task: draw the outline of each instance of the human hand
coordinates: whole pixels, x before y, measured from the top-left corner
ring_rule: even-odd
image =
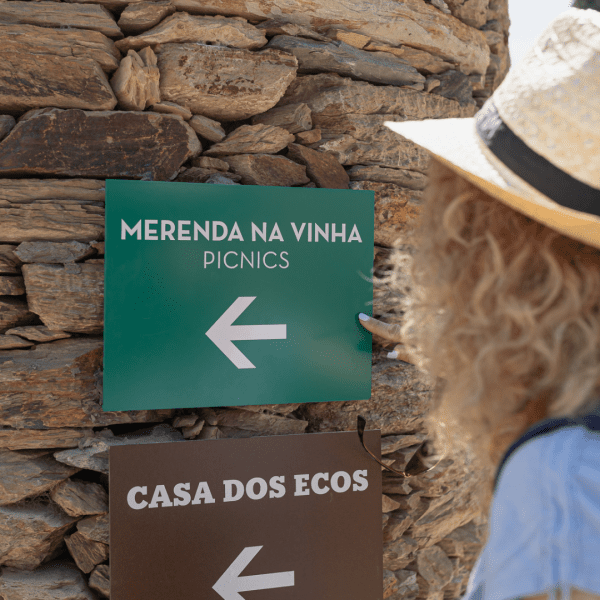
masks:
[[[397,324],[389,324],[367,315],[363,313],[359,313],[359,320],[362,326],[370,332],[396,344],[393,350],[387,354],[387,358],[398,359],[408,362],[412,362],[408,358],[405,347],[402,343],[401,330],[401,325]]]

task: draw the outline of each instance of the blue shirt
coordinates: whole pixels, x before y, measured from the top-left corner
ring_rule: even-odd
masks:
[[[552,594],[559,587],[563,592],[563,598],[569,598],[569,588],[574,587],[600,595],[600,435],[578,425],[556,430],[529,440],[517,449],[507,460],[498,480],[491,509],[489,538],[472,572],[464,600],[505,600],[544,593]]]

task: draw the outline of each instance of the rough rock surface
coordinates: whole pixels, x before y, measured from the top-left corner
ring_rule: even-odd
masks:
[[[204,14],[234,15],[259,20],[276,18],[305,26],[309,24],[318,29],[327,26],[334,26],[371,37],[392,46],[407,44],[457,62],[463,72],[469,74],[473,72],[484,73],[489,61],[489,55],[483,34],[428,4],[420,2],[389,2],[385,0],[355,0],[351,3],[341,3],[336,0],[324,0],[308,4],[297,1],[275,0],[174,0],[177,8],[191,13]]]
[[[130,49],[137,50],[150,45],[169,43],[199,43],[206,44],[210,43],[220,46],[226,46],[251,50],[258,49],[266,44],[267,40],[263,32],[243,20],[235,20],[218,17],[209,17],[193,16],[183,12],[176,12],[153,28],[135,37],[129,37],[119,41],[116,45],[121,51],[125,52]]]
[[[308,177],[315,183],[317,187],[336,189],[348,189],[349,177],[345,170],[334,157],[326,153],[316,151],[298,144],[290,144],[287,155],[291,159],[305,166],[307,170]]]
[[[263,50],[258,52],[215,46],[207,46],[192,44],[163,44],[157,49],[158,63],[161,74],[161,92],[163,99],[175,102],[189,108],[193,113],[224,121],[241,120],[266,111],[275,105],[295,77],[297,66],[295,57],[273,50]]]
[[[108,495],[102,486],[96,483],[76,480],[66,480],[55,487],[51,490],[50,495],[51,499],[55,502],[69,515],[75,517],[90,515],[102,514],[108,512]]]
[[[85,573],[89,573],[93,570],[95,566],[107,560],[109,554],[108,545],[100,542],[90,540],[77,531],[71,535],[65,538],[66,545],[77,566]]]
[[[234,173],[241,175],[243,184],[254,185],[264,185],[292,187],[309,183],[309,179],[306,175],[306,168],[282,156],[262,154],[243,154],[234,156],[223,157],[224,161],[228,163]]]
[[[133,50],[129,50],[126,57],[122,60],[119,67],[111,79],[110,83],[122,109],[142,111],[146,108],[160,102],[160,96],[159,81],[160,75],[157,65],[156,57],[150,47],[146,47],[138,53]]]
[[[77,523],[77,530],[89,540],[100,542],[105,544],[109,544],[109,514],[99,515],[84,518]]]
[[[175,177],[181,164],[200,151],[199,141],[189,126],[179,117],[149,113],[66,110],[56,110],[36,115],[18,123],[9,135],[0,145],[0,176],[33,175],[140,179],[146,177],[161,180],[168,180]],[[142,152],[139,147],[139,138],[146,139]],[[45,149],[49,147],[54,149],[50,155]]]
[[[14,276],[8,276],[0,275],[0,295],[21,295],[25,293],[25,290],[23,282],[22,277]]]
[[[289,105],[273,108],[261,114],[252,117],[252,125],[263,124],[282,128],[294,134],[312,129],[311,111],[307,105],[303,103],[293,105]]]
[[[96,4],[66,3],[49,1],[42,1],[32,2],[21,0],[12,0],[0,3],[0,23],[7,24],[25,24],[59,28],[68,23],[70,27],[78,29],[97,31],[111,38],[120,38],[124,36],[109,12],[103,7]]]
[[[24,242],[16,248],[15,253],[23,263],[37,263],[64,264],[83,260],[93,255],[96,251],[89,243],[85,243],[74,241],[68,242]]]
[[[0,333],[4,333],[10,328],[30,323],[36,318],[29,309],[26,300],[18,297],[0,296]]]
[[[9,335],[5,334],[0,336],[0,350],[14,349],[21,348],[27,348],[33,346],[33,342],[27,341],[22,338],[8,334]]]
[[[74,525],[76,520],[68,516],[54,505],[38,501],[33,501],[24,504],[0,507],[0,565],[29,570],[33,570],[53,555],[60,545],[65,535]]]
[[[226,134],[220,123],[201,115],[195,115],[190,119],[189,123],[196,133],[201,136],[212,142],[218,142],[222,140],[226,137]]]
[[[83,438],[92,435],[92,429],[83,429],[61,428],[41,430],[27,429],[16,429],[0,427],[0,448],[7,448],[10,450],[33,450],[45,448],[75,448]]]
[[[103,329],[103,310],[104,270],[102,265],[92,264],[74,264],[65,266],[41,264],[29,264],[22,267],[31,311],[39,315],[43,323],[50,329],[77,333],[100,334]]]
[[[61,560],[42,567],[32,572],[6,568],[2,570],[0,577],[0,594],[6,600],[97,600],[88,587],[82,574],[75,565]]]
[[[47,491],[77,472],[79,469],[59,463],[44,451],[11,451],[3,449],[0,452],[0,506],[15,503],[32,496],[36,496]]]
[[[243,125],[236,129],[231,133],[222,141],[214,145],[203,153],[207,156],[223,156],[239,154],[275,154],[285,148],[295,139],[293,134],[282,128],[270,125],[260,124],[253,125]]]
[[[103,596],[109,599],[110,595],[110,571],[108,565],[99,565],[91,574],[89,580],[89,587]]]
[[[411,171],[404,169],[395,169],[377,166],[372,166],[356,165],[347,170],[351,181],[367,181],[383,183],[391,183],[413,190],[423,190],[427,182],[427,177],[423,174],[416,171]]]
[[[268,47],[288,52],[294,55],[298,60],[298,73],[309,73],[332,72],[345,76],[380,84],[394,85],[399,86],[403,85],[424,84],[425,78],[415,68],[391,55],[384,53],[368,52],[357,49],[341,41],[333,42],[321,42],[288,36],[276,36],[269,43]]]
[[[156,0],[158,1],[140,2],[128,4],[122,12],[118,21],[118,25],[123,32],[130,35],[134,35],[148,30],[156,25],[160,22],[167,16],[175,12],[175,8],[169,0]]]
[[[4,139],[9,133],[12,129],[16,123],[15,118],[10,115],[0,115],[0,141]]]
[[[35,428],[88,427],[122,423],[161,422],[171,414],[170,410],[153,411],[103,412],[100,404],[102,347],[101,340],[94,338],[76,338],[38,345],[33,349],[24,353],[20,350],[1,352],[0,360],[0,424],[17,428]]]
[[[413,66],[420,72],[427,74],[439,73],[445,71],[454,67],[456,63],[447,61],[434,54],[405,45],[400,47],[392,47],[379,42],[371,41],[366,45],[365,50],[373,52],[383,52],[388,53]]]

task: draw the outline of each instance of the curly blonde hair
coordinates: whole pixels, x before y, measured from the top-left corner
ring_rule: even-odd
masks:
[[[440,163],[433,162],[419,225],[409,241],[416,251],[409,258],[413,289],[406,308],[402,339],[418,349],[418,364],[442,380],[429,423],[447,448],[467,442],[490,467],[496,465],[507,447],[530,425],[548,416],[576,415],[596,404],[600,371],[600,251],[566,237],[502,204]]]

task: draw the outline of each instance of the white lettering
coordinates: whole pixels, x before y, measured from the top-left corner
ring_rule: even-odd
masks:
[[[284,240],[281,233],[277,223],[276,222],[269,237],[269,242],[276,240],[283,242]]]
[[[353,473],[353,478],[355,482],[353,486],[353,491],[365,491],[368,487],[367,470],[358,470]]]
[[[237,501],[243,497],[244,493],[244,486],[241,481],[235,480],[225,480],[223,483],[225,487],[225,493],[224,502],[230,502]],[[234,486],[236,489],[235,496],[233,490]]]
[[[213,241],[221,241],[227,237],[228,229],[225,223],[218,221],[214,221],[212,224],[212,237]],[[218,230],[219,226],[222,230],[222,234],[218,234]]]
[[[352,230],[349,239],[348,237],[348,242],[357,241],[362,244],[362,240],[356,225],[353,225],[353,229]]]
[[[251,252],[251,261],[250,261],[243,251],[241,254],[241,262],[240,267],[243,268],[243,266],[244,258],[248,263],[250,267],[250,268],[254,268],[254,252]]]
[[[209,226],[209,222],[205,220],[205,226],[203,229],[195,220],[194,223],[194,241],[198,241],[198,234],[201,233],[206,240],[210,242]]]
[[[121,238],[122,240],[126,239],[126,234],[132,235],[136,234],[138,240],[141,240],[142,235],[141,226],[142,220],[138,221],[134,227],[130,228],[122,218],[121,227]]]
[[[228,241],[232,241],[232,240],[236,239],[243,242],[244,240],[238,225],[237,222],[235,222],[228,239]]]
[[[271,488],[269,495],[270,498],[280,498],[284,496],[286,491],[284,486],[285,478],[284,476],[274,476],[269,480],[269,484]]]
[[[174,488],[174,493],[176,497],[174,500],[174,506],[185,506],[189,504],[191,500],[191,497],[189,493],[190,487],[190,483],[178,483]]]
[[[335,242],[336,237],[340,237],[342,239],[342,243],[346,241],[346,224],[342,224],[342,229],[341,233],[336,233],[336,225],[334,222],[332,225],[332,242]]]
[[[212,495],[209,488],[207,482],[200,482],[197,488],[192,504],[195,505],[201,504],[203,499],[205,504],[215,503],[215,500]]]
[[[268,486],[266,481],[261,478],[257,477],[250,479],[246,485],[246,493],[248,497],[254,500],[259,500],[266,496],[268,490]],[[255,493],[254,489],[257,483],[259,487],[259,491]]]
[[[343,471],[337,471],[331,478],[331,486],[334,491],[340,493],[347,492],[351,485],[351,478],[349,474]],[[343,484],[341,486],[339,482],[340,478],[343,480]]]
[[[292,222],[291,225],[293,229],[297,241],[300,241],[300,239],[305,228],[306,224],[307,223],[302,223],[300,228],[299,231],[296,227],[295,223]]]
[[[161,220],[161,240],[165,240],[168,236],[171,241],[174,241],[174,237],[173,234],[175,230],[175,225],[172,221],[166,220]]]
[[[256,236],[258,233],[258,235],[262,240],[266,242],[267,241],[266,236],[266,231],[267,223],[263,222],[262,226],[262,230],[257,227],[254,223],[251,223],[252,239],[253,242],[256,241]]]
[[[205,251],[204,254],[204,268],[213,263],[215,258],[214,253],[209,251]],[[207,262],[208,254],[211,257],[210,262]]]
[[[301,475],[295,475],[294,477],[296,485],[294,496],[302,496],[309,495],[310,491],[307,489],[309,476],[308,474],[303,474]]]
[[[315,242],[319,242],[319,235],[320,235],[326,240],[324,241],[329,241],[329,225],[327,222],[325,225],[325,230],[322,230],[315,222]]]
[[[284,254],[287,258],[288,255],[288,252],[282,252],[280,255],[281,260],[286,262],[284,267],[282,264],[279,264],[279,267],[283,269],[285,269],[289,267],[289,262],[284,256]]]
[[[272,255],[276,255],[276,253],[272,251],[268,251],[270,252],[266,252],[263,257],[263,263],[266,268],[271,269],[276,268],[277,264],[276,266],[275,264],[271,266],[267,264],[266,260],[266,256],[272,254]]]
[[[314,493],[321,495],[330,491],[328,486],[321,487],[320,488],[318,484],[320,480],[326,481],[330,478],[328,473],[318,473],[314,475],[311,481],[311,487]]]
[[[191,239],[190,234],[190,230],[182,228],[185,225],[190,225],[192,221],[183,221],[179,220],[178,223],[178,234],[177,239],[180,241],[190,241]]]
[[[158,220],[145,220],[145,231],[144,240],[158,240],[158,230],[149,228],[151,227],[149,226],[158,224]]]
[[[149,504],[145,499],[139,502],[135,499],[137,494],[147,495],[147,486],[137,486],[130,489],[127,495],[127,500],[128,504],[131,508],[135,510],[139,510],[144,508]]]
[[[163,507],[167,507],[174,506],[170,499],[164,485],[157,485],[154,492],[153,496],[148,508],[157,508],[161,503]]]
[[[238,267],[240,265],[234,264],[236,265],[229,265],[227,262],[227,256],[231,254],[237,256],[237,252],[231,251],[230,251],[226,253],[225,254],[223,258],[223,262],[227,268],[232,269],[234,269]]]

